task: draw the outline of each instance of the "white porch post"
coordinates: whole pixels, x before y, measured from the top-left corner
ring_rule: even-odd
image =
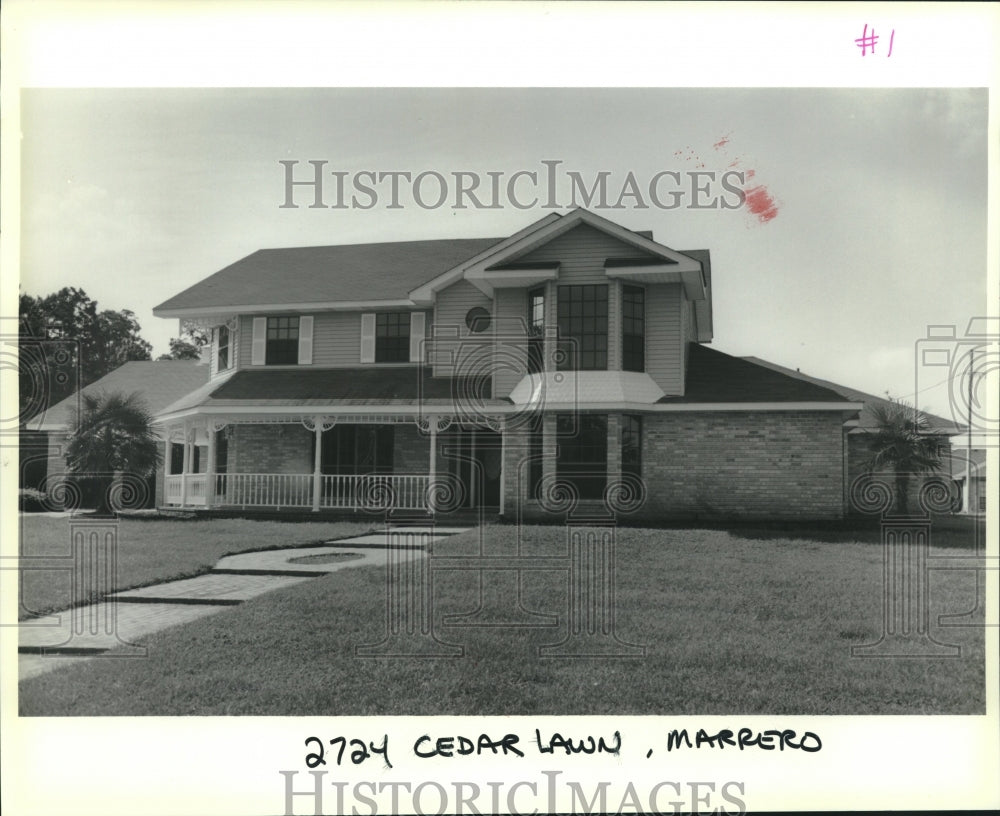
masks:
[[[172,449],[172,427],[166,425],[164,433],[165,443],[164,452],[162,493],[163,495],[162,502],[165,507],[168,503],[168,482],[171,471]]]
[[[207,445],[207,452],[205,498],[205,507],[210,508],[213,506],[215,494],[216,447],[216,432],[214,429],[214,420],[209,418],[206,423],[206,431],[208,436]]]
[[[182,508],[186,506],[187,490],[187,475],[189,471],[191,457],[190,444],[190,433],[187,424],[185,424],[183,434],[183,452],[181,482],[181,498],[180,505]]]
[[[315,417],[315,426],[314,430],[315,442],[313,479],[312,510],[317,513],[320,507],[321,487],[322,445],[322,437],[324,426],[323,418]]]
[[[430,446],[429,473],[428,496],[428,509],[433,513],[435,509],[435,492],[434,485],[436,481],[436,462],[437,434],[438,416],[431,416],[429,424]]]

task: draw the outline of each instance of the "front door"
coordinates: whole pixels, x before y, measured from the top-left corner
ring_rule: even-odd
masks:
[[[501,469],[501,437],[499,433],[479,428],[456,428],[449,436],[444,449],[444,456],[448,462],[448,472],[462,484],[462,491],[460,508],[471,509],[480,507],[499,508]]]

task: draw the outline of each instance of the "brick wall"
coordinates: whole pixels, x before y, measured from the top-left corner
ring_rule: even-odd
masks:
[[[394,469],[397,473],[408,474],[422,474],[428,472],[430,456],[430,438],[420,433],[415,423],[402,423],[394,426]],[[441,464],[439,456],[437,467],[441,468]]]
[[[648,415],[643,417],[643,475],[649,494],[641,515],[695,515],[699,516],[837,518],[843,514],[843,471],[842,420],[837,413],[803,412],[712,412],[706,413]]]
[[[300,424],[275,424],[271,425],[237,425],[232,427],[228,442],[228,469],[230,473],[313,473],[312,445],[313,433]]]
[[[838,413],[798,412],[716,412],[712,413],[674,413],[643,416],[642,472],[647,488],[647,502],[632,518],[653,520],[660,518],[837,518],[843,515],[844,472],[842,421]],[[527,431],[508,434],[506,472],[511,475],[507,490],[509,503],[515,495],[514,473],[528,449]],[[609,416],[608,479],[615,478],[620,468],[620,434],[618,418]],[[523,507],[525,519],[539,514],[538,504],[530,502]],[[507,516],[514,519],[514,505],[508,504]],[[546,434],[546,446],[554,444],[554,435]],[[547,463],[546,472],[555,468]],[[523,484],[520,499],[525,499]]]

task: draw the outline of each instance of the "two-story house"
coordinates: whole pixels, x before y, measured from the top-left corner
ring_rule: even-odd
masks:
[[[587,503],[639,493],[637,516],[840,517],[846,504],[845,433],[861,406],[828,389],[712,349],[712,278],[709,252],[674,250],[581,208],[564,215],[550,214],[508,237],[259,250],[156,306],[154,314],[211,328],[210,377],[204,384],[157,412],[156,421],[168,443],[157,499],[161,506],[343,510],[385,507],[438,511],[477,507],[508,518],[530,517],[573,501]]]

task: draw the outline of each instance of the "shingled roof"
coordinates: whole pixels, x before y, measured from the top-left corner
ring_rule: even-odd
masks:
[[[864,403],[865,407],[859,414],[857,429],[865,431],[874,430],[878,424],[871,409],[877,405],[888,406],[892,404],[889,400],[845,386],[815,377],[751,356],[742,359],[790,377],[814,384],[833,391],[850,401]],[[935,433],[954,435],[964,431],[966,427],[944,418],[923,411]]]
[[[402,404],[416,405],[420,402],[450,402],[457,397],[478,405],[493,403],[504,405],[510,401],[490,400],[491,386],[490,378],[433,377],[431,367],[408,366],[404,367],[368,367],[362,368],[239,370],[223,382],[199,390],[166,407],[163,413],[169,414],[198,406],[231,407],[251,405],[260,406],[296,406],[340,404],[364,406]]]
[[[782,373],[742,358],[729,355],[701,344],[690,342],[686,375],[685,394],[681,396],[668,396],[660,399],[659,403],[738,403],[821,402],[826,403],[851,402],[834,390]]]
[[[24,425],[28,430],[49,431],[68,430],[72,411],[79,403],[82,394],[123,392],[129,394],[139,391],[150,414],[155,415],[174,402],[208,382],[210,374],[208,365],[192,360],[166,360],[162,361],[130,361],[31,419]]]
[[[271,306],[285,304],[361,303],[382,300],[406,300],[411,290],[503,240],[499,238],[479,238],[268,249],[261,249],[197,283],[154,308],[154,314],[167,316],[180,310],[212,308],[231,309],[236,306]]]

